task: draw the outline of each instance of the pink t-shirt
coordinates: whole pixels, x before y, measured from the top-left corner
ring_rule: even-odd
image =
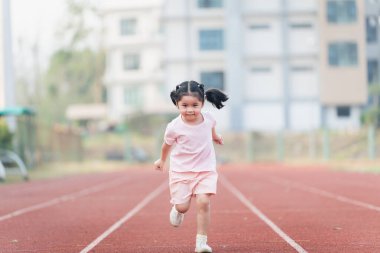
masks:
[[[164,139],[168,145],[173,145],[170,157],[170,170],[178,172],[187,172],[216,171],[216,161],[214,148],[212,138],[212,129],[216,124],[215,120],[209,112],[203,112],[203,122],[197,125],[190,125],[184,122],[180,115],[169,123],[166,129]]]

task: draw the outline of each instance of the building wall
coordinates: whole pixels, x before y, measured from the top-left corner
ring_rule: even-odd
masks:
[[[326,20],[326,0],[224,0],[223,8],[210,8],[202,9],[197,6],[198,1],[172,0],[158,1],[144,0],[140,4],[147,1],[145,7],[125,7],[106,12],[105,23],[108,31],[107,40],[107,61],[106,82],[110,90],[110,103],[111,109],[119,112],[118,117],[141,110],[150,113],[157,111],[158,105],[163,105],[160,111],[176,112],[169,98],[169,92],[180,82],[192,79],[200,81],[202,71],[218,71],[224,73],[224,88],[231,98],[228,102],[228,106],[219,111],[213,110],[222,129],[273,131],[285,129],[302,131],[327,126],[334,128],[358,127],[361,107],[366,101],[367,91],[365,85],[366,70],[364,22],[364,5],[362,1],[357,0],[358,22],[346,26],[328,24]],[[328,66],[328,42],[348,40],[357,42],[359,54],[358,67],[335,68]],[[224,46],[222,50],[200,50],[199,33],[201,29],[221,29],[224,33]],[[129,37],[120,37],[117,30],[119,20],[126,17],[134,17],[138,20],[137,35]],[[122,69],[121,58],[125,52],[139,52],[141,56],[141,69],[126,72]],[[125,94],[140,89],[136,96],[143,96],[140,104],[125,104]],[[351,110],[349,116],[341,117],[337,115],[337,106],[348,106]],[[211,105],[205,107],[211,110]]]
[[[321,103],[326,106],[347,105],[364,105],[367,100],[366,72],[366,68],[365,25],[365,19],[364,14],[365,2],[360,0],[356,0],[357,12],[357,21],[349,24],[328,24],[326,16],[326,0],[320,0],[320,32],[319,36],[320,40],[320,65],[321,87]],[[328,44],[332,42],[342,42],[345,41],[353,42],[357,44],[358,52],[358,62],[357,66],[343,67],[335,67],[329,65],[328,56]]]
[[[371,89],[371,86],[380,84],[380,18],[379,20],[380,12],[380,2],[375,0],[366,0],[366,20],[367,58],[367,78],[368,88]],[[369,92],[367,104],[367,108],[371,107],[376,106],[375,102],[379,101],[379,96],[374,95]]]
[[[321,95],[320,99],[322,108],[322,126],[330,128],[356,128],[360,126],[360,117],[361,109],[367,102],[367,92],[366,77],[367,69],[365,33],[365,15],[365,2],[359,0],[355,1],[357,17],[354,22],[345,22],[336,24],[328,22],[327,15],[327,0],[319,1],[319,7],[320,13],[319,17],[320,29],[319,41],[320,47],[320,89]],[[332,66],[329,62],[329,44],[337,42],[348,42],[357,44],[357,64],[350,66]],[[349,111],[348,115],[340,116],[338,112],[340,106],[346,106]]]
[[[168,111],[168,103],[165,103],[163,96],[164,85],[162,55],[163,51],[161,17],[162,1],[156,0],[140,0],[142,1],[106,2],[102,7],[102,15],[103,17],[105,45],[107,51],[106,56],[106,61],[107,65],[104,80],[108,90],[108,94],[109,114],[112,121],[120,121],[125,116],[138,113],[160,113]],[[133,32],[122,35],[122,20],[133,20],[135,23]],[[126,68],[124,57],[133,55],[137,57],[137,66],[134,68]]]
[[[280,0],[264,1],[256,0],[252,1],[243,1],[244,5],[242,13],[244,20],[244,36],[245,46],[244,59],[246,63],[245,78],[245,87],[246,105],[245,112],[246,128],[260,131],[288,129],[301,130],[318,128],[320,124],[318,67],[318,31],[317,6],[315,1],[284,1]],[[304,112],[308,112],[308,123],[305,122]],[[286,15],[282,15],[282,10],[288,10]]]
[[[364,18],[371,18],[371,22],[375,29],[377,33],[377,35],[376,40],[371,42],[367,42],[366,47],[367,45],[367,58],[379,61],[380,59],[380,25],[379,19],[380,11],[380,2],[378,1],[370,0],[366,0],[366,17]]]

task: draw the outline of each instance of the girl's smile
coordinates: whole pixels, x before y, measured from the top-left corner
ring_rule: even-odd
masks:
[[[197,97],[188,95],[190,96],[183,96],[179,102],[178,100],[177,106],[180,112],[182,118],[186,123],[193,124],[197,124],[202,122],[203,118],[201,114],[201,109],[203,108],[203,104]]]

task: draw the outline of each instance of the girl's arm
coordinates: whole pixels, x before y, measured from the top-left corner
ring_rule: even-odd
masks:
[[[168,154],[170,153],[171,145],[169,145],[164,141],[162,145],[161,155],[160,159],[159,159],[154,162],[155,168],[157,170],[163,171],[164,169],[164,168]]]
[[[214,142],[218,144],[223,145],[223,141],[222,136],[216,133],[215,127],[213,127],[212,130],[212,138]]]

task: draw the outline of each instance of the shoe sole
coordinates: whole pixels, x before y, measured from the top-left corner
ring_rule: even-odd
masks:
[[[198,251],[200,250],[195,249],[195,251],[193,252],[200,253],[212,253],[212,251],[204,250]]]

